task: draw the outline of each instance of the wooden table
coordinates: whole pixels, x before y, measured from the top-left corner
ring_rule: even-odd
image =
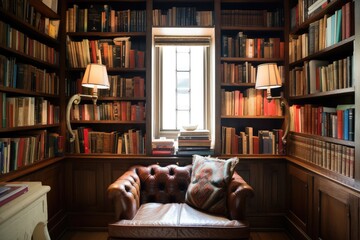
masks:
[[[50,186],[42,186],[41,182],[15,182],[18,183],[23,183],[28,184],[28,192],[25,193],[0,207],[0,240],[29,239],[40,240],[50,240],[50,238],[47,227],[48,214],[47,209],[47,200],[46,195],[50,190]]]

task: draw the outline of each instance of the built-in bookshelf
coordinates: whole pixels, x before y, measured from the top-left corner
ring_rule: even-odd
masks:
[[[219,67],[220,77],[221,114],[220,121],[221,128],[219,136],[221,145],[220,154],[284,154],[283,147],[279,145],[283,132],[282,127],[284,120],[283,114],[278,99],[269,101],[266,98],[266,91],[255,89],[256,71],[259,64],[271,62],[277,63],[283,83],[285,83],[285,66],[284,49],[285,45],[284,36],[284,3],[280,1],[259,1],[255,3],[240,1],[221,1],[218,27],[220,46],[221,46]],[[282,89],[275,91],[274,95],[284,94]]]
[[[48,161],[64,154],[64,138],[61,134],[60,120],[61,116],[60,109],[60,44],[58,40],[60,17],[57,13],[57,4],[49,7],[41,1],[10,1],[6,0],[1,2],[0,9],[0,30],[1,34],[0,41],[1,54],[0,59],[0,134],[0,175],[5,176],[14,172],[23,170],[41,161]]]
[[[89,90],[80,86],[86,66],[90,63],[100,63],[106,65],[109,77],[110,89],[100,90],[96,106],[90,101],[83,101],[80,105],[72,106],[71,113],[71,123],[75,129],[76,137],[74,143],[68,145],[69,153],[84,153],[89,154],[94,153],[117,154],[145,154],[146,118],[146,66],[145,62],[146,46],[147,7],[145,1],[121,1],[117,2],[111,1],[93,1],[89,3],[82,1],[72,1],[67,3],[66,18],[66,31],[67,37],[66,50],[68,67],[65,90],[68,97],[77,93],[90,94]]]
[[[290,108],[292,121],[290,127],[291,132],[289,154],[290,155],[325,169],[332,171],[349,178],[356,178],[356,163],[355,159],[356,133],[355,124],[356,118],[355,91],[356,79],[354,75],[354,54],[355,48],[354,1],[335,1],[327,2],[316,7],[309,7],[315,3],[310,2],[310,6],[302,6],[302,1],[293,1],[291,8],[291,28],[289,40],[289,98],[292,106]]]

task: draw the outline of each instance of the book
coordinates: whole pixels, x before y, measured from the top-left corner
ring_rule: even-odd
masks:
[[[0,206],[2,206],[7,203],[16,198],[20,196],[28,191],[28,185],[26,184],[10,183],[6,183],[4,184],[0,184]]]

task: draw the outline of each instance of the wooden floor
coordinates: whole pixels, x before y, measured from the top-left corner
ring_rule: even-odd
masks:
[[[60,239],[63,240],[106,240],[108,235],[107,236],[107,232],[68,232],[64,234],[64,236]],[[251,232],[250,237],[251,240],[291,240],[287,234],[283,232]]]

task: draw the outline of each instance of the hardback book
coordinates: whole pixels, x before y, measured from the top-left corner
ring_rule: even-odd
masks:
[[[0,185],[0,206],[2,206],[7,203],[16,198],[20,196],[28,191],[28,186],[27,184],[13,183],[3,183],[1,184]]]

